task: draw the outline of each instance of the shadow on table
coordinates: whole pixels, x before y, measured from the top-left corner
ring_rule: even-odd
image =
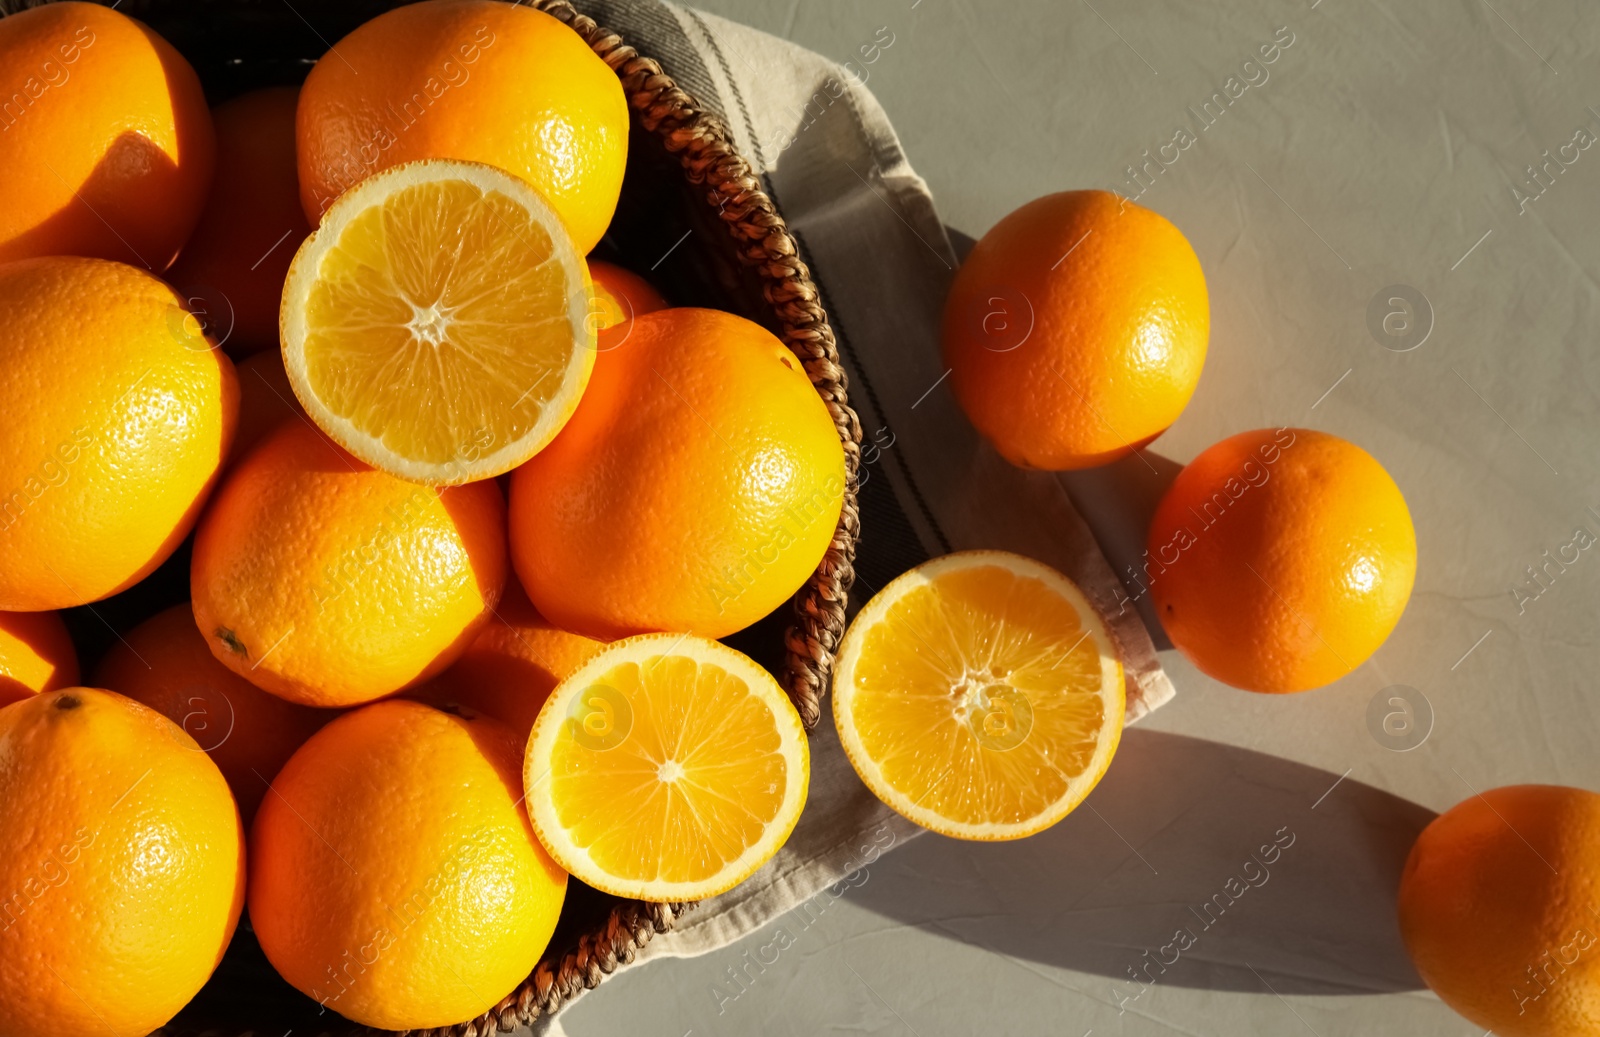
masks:
[[[1041,963],[1108,978],[1100,990],[1092,981],[1082,992],[1114,1004],[1135,998],[1151,984],[1289,994],[1358,994],[1420,989],[1423,985],[1404,953],[1395,921],[1395,895],[1404,861],[1417,834],[1435,815],[1425,808],[1354,780],[1276,757],[1181,735],[1130,729],[1109,772],[1085,804],[1057,826],[1025,841],[997,844],[968,843],[929,834],[887,855],[850,899],[870,911],[1005,955],[1023,969]]]

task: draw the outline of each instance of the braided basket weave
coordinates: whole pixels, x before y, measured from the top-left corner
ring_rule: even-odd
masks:
[[[563,0],[525,0],[570,26],[619,77],[633,116],[627,177],[614,225],[596,255],[658,256],[687,223],[693,233],[652,276],[679,305],[705,305],[736,312],[769,328],[796,354],[830,412],[846,454],[846,481],[841,519],[821,565],[793,599],[791,618],[770,617],[731,641],[777,672],[807,729],[818,723],[836,648],[842,635],[859,525],[856,491],[861,426],[846,397],[847,381],[818,291],[783,220],[721,120],[676,84],[660,65]],[[399,3],[394,0],[341,0],[303,8],[314,27],[282,0],[119,0],[117,9],[147,23],[176,46],[200,73],[212,104],[244,89],[299,81],[332,40]],[[628,962],[655,934],[669,931],[693,903],[651,904],[608,897],[572,883],[562,921],[541,963],[519,987],[483,1016],[427,1033],[431,1037],[483,1037],[548,1015]],[[161,1034],[273,1034],[289,1027],[302,1036],[367,1032],[317,1007],[280,982],[244,927],[208,987]],[[187,594],[187,552],[179,552],[184,572],[169,574],[173,593],[158,585],[124,617],[128,626],[149,614],[154,597]],[[0,0],[1,16],[50,0]],[[160,571],[145,583],[162,584]]]

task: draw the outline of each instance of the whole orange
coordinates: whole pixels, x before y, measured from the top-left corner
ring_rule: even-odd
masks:
[[[287,85],[249,92],[219,105],[211,112],[216,136],[216,162],[208,199],[197,225],[167,278],[189,301],[190,308],[205,316],[208,329],[233,356],[242,357],[262,348],[278,348],[279,303],[290,261],[310,230],[300,204],[295,145],[295,124],[298,89]]]
[[[1294,692],[1327,685],[1351,672],[1377,650],[1397,624],[1409,598],[1416,572],[1416,539],[1408,507],[1393,479],[1369,453],[1343,439],[1313,430],[1280,427],[1237,434],[1206,449],[1181,471],[1159,504],[1150,525],[1144,570],[1158,615],[1173,644],[1202,671],[1232,686],[1259,692]]]
[[[230,459],[241,458],[286,420],[309,421],[295,395],[285,370],[280,349],[273,348],[260,351],[236,363],[236,370],[239,386],[239,409],[238,424]]]
[[[0,1031],[11,1037],[52,1037],[63,1032],[145,1034],[164,1025],[194,996],[214,971],[235,929],[245,892],[245,854],[239,814],[219,770],[183,731],[158,713],[119,695],[85,687],[43,693],[0,709],[0,943]]]
[[[714,638],[742,629],[781,605],[814,572],[836,532],[844,483],[844,451],[828,411],[795,356],[767,330],[738,316],[705,309],[668,309],[642,315],[628,325],[601,332],[592,379],[571,419],[551,444],[513,473],[510,517],[512,560],[528,596],[540,613],[561,628],[604,640],[650,631],[690,632]]]
[[[1040,197],[1009,214],[984,235],[958,270],[943,310],[943,354],[955,395],[972,423],[1013,465],[1050,470],[1078,469],[1108,463],[1150,442],[1178,418],[1196,388],[1205,359],[1209,333],[1209,304],[1204,276],[1195,253],[1181,232],[1161,215],[1104,191],[1072,191]]]
[[[602,261],[590,259],[587,263],[593,286],[593,311],[597,331],[622,323],[642,314],[668,308],[668,303],[658,290],[642,277],[622,267]]]
[[[78,684],[79,666],[75,649],[67,630],[60,617],[55,612],[0,612],[0,706],[43,692]]]
[[[0,609],[35,611],[90,603],[129,587],[156,568],[183,541],[203,505],[232,440],[239,394],[232,364],[206,340],[171,288],[153,276],[119,263],[96,259],[53,257],[0,264],[0,399],[5,399],[5,421],[0,426]]]
[[[526,738],[540,709],[552,689],[607,644],[557,628],[535,610],[516,580],[510,580],[493,618],[482,629],[458,661],[412,694],[419,700],[441,705],[460,704],[498,719]]]
[[[406,482],[362,464],[305,422],[284,423],[229,473],[196,533],[191,572],[191,596],[196,621],[213,654],[238,675],[279,696],[305,705],[343,707],[371,701],[427,679],[459,657],[500,598],[506,575],[505,505],[493,481],[439,489]]]
[[[1491,1028],[1499,1037],[1597,1037],[1600,1033],[1600,793],[1546,784],[1494,788],[1466,800],[1437,817],[1420,835],[1406,863],[1398,893],[1399,926],[1408,952],[1422,978],[1444,1002],[1478,1026]]]
[[[0,66],[7,74],[0,126],[0,261],[50,255],[83,255],[123,261],[154,272],[166,269],[197,222],[211,177],[214,152],[213,131],[198,77],[179,53],[146,26],[104,5],[70,1],[26,9],[0,20]]]
[[[490,717],[458,715],[410,700],[372,704],[337,719],[309,740],[282,769],[254,824],[251,843],[250,915],[265,955],[288,982],[323,1005],[359,1023],[386,1030],[425,1029],[467,1021],[492,1007],[532,972],[553,932],[564,899],[567,877],[537,842],[523,807],[520,774],[522,739]]]
[[[95,685],[113,690],[162,713],[183,728],[216,763],[233,792],[246,826],[250,823],[273,777],[298,747],[336,714],[299,706],[261,690],[216,660],[196,625],[190,604],[182,603],[157,614],[120,637],[95,670]]]
[[[334,199],[356,183],[390,166],[418,159],[445,158],[484,162],[523,178],[541,192],[565,222],[581,255],[594,247],[609,224],[619,196],[625,166],[629,124],[627,103],[616,75],[575,32],[551,16],[524,6],[491,0],[426,0],[389,10],[342,38],[314,67],[303,85],[297,119],[300,195],[305,214],[314,226]]]

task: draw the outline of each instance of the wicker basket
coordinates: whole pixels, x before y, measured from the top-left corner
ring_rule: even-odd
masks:
[[[844,617],[859,527],[856,496],[860,425],[846,398],[846,378],[819,294],[779,213],[719,119],[681,89],[661,66],[563,0],[530,0],[530,4],[570,25],[618,75],[633,114],[628,171],[616,219],[596,255],[661,256],[687,228],[693,232],[652,275],[676,304],[710,306],[741,314],[771,329],[797,355],[830,411],[846,453],[847,479],[841,520],[821,565],[792,601],[792,617],[772,616],[730,640],[778,674],[808,730],[817,723]],[[398,3],[393,0],[344,0],[300,7],[315,27],[283,0],[120,0],[116,9],[144,21],[174,44],[196,67],[213,103],[252,87],[299,82],[330,42]],[[628,962],[655,934],[668,931],[693,904],[650,904],[607,897],[574,881],[556,934],[535,972],[487,1014],[429,1034],[471,1037],[514,1028],[546,1015]],[[328,1013],[286,985],[267,963],[245,924],[209,985],[162,1034],[354,1034],[368,1031]],[[73,632],[110,639],[98,621],[104,615],[120,629],[187,595],[188,550],[183,550],[138,589],[96,606],[100,615]],[[0,0],[0,14],[38,5],[41,0]]]

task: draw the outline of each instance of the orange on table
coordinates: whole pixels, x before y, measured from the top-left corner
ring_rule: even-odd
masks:
[[[281,331],[285,367],[303,407],[327,434],[369,464],[424,485],[453,485],[503,474],[542,449],[568,420],[589,378],[594,359],[587,270],[554,209],[526,182],[488,165],[433,159],[391,167],[341,197],[295,256],[284,286]]]
[[[589,259],[587,263],[593,287],[592,307],[597,331],[612,327],[646,313],[668,308],[668,303],[658,290],[642,277],[622,267],[604,261]]]
[[[984,235],[958,270],[943,310],[943,355],[955,396],[974,425],[1013,465],[1050,470],[1078,469],[1107,463],[1138,449],[1161,434],[1183,411],[1201,376],[1209,335],[1209,304],[1204,276],[1195,253],[1181,232],[1161,215],[1104,191],[1071,191],[1041,197],[1011,212]]]
[[[152,275],[125,265],[98,259],[51,257],[0,265],[0,395],[7,403],[0,435],[0,609],[26,611],[56,609],[95,601],[132,586],[163,562],[186,536],[203,505],[230,445],[236,420],[238,389],[232,363],[213,347],[169,287]]]
[[[833,712],[842,745],[862,781],[887,805],[917,824],[947,836],[977,840],[1007,840],[1029,836],[1061,820],[1085,798],[1103,776],[1120,741],[1125,709],[1123,669],[1105,624],[1076,586],[1052,568],[1019,555],[998,551],[964,551],[925,562],[890,582],[853,619],[838,652],[833,683]]]
[[[691,635],[659,634],[630,638],[604,649],[562,682],[546,701],[527,743],[522,779],[530,818],[541,842],[560,865],[587,885],[618,896],[657,902],[697,900],[723,892],[749,877],[781,848],[796,824],[807,797],[810,770],[809,748],[796,712],[772,676],[746,656],[719,643]]]
[[[163,714],[183,728],[216,763],[232,791],[246,825],[250,823],[273,777],[297,748],[335,715],[331,712],[299,706],[261,690],[214,658],[194,620],[190,604],[184,603],[162,611],[120,637],[96,668],[94,685],[118,692]]]
[[[46,691],[76,685],[79,679],[79,665],[74,645],[60,616],[53,612],[0,612],[0,706]]]
[[[512,475],[510,523],[513,564],[535,608],[559,627],[604,640],[648,631],[686,631],[714,638],[742,629],[781,605],[812,575],[836,532],[844,483],[844,452],[830,415],[795,356],[766,329],[735,315],[704,309],[668,309],[635,317],[622,346],[600,349],[589,387],[561,435]]]
[[[237,358],[278,344],[279,308],[282,287],[294,252],[310,231],[300,204],[295,147],[296,86],[281,86],[251,91],[218,105],[211,113],[216,135],[216,162],[208,199],[196,227],[167,277],[197,311],[204,309],[209,330]]]
[[[283,366],[281,350],[274,348],[261,351],[237,362],[236,369],[239,386],[239,407],[238,426],[229,460],[242,457],[286,420],[309,421],[295,394]]]
[[[146,1034],[164,1025],[194,996],[215,970],[234,931],[245,895],[245,851],[239,815],[222,775],[188,735],[160,714],[119,695],[96,689],[70,688],[37,695],[0,710],[0,912],[0,1031],[11,1037],[52,1037],[63,1032]]]
[[[1417,839],[1402,874],[1397,903],[1400,930],[1408,952],[1424,982],[1451,1008],[1501,1037],[1600,1037],[1600,793],[1546,784],[1493,788],[1467,799],[1433,820]]]
[[[629,111],[617,76],[573,30],[541,11],[496,0],[427,0],[389,10],[340,39],[311,71],[303,86],[297,122],[301,201],[308,219],[315,224],[338,196],[367,177],[396,164],[431,158],[461,159],[494,165],[532,184],[561,215],[582,256],[603,236],[615,209],[625,172]]]
[[[1203,672],[1232,686],[1259,692],[1294,692],[1324,686],[1350,673],[1377,650],[1397,624],[1409,598],[1416,572],[1416,537],[1404,496],[1380,463],[1360,447],[1328,433],[1282,427],[1241,433],[1210,446],[1181,471],[1159,504],[1150,524],[1145,565],[1156,610],[1172,643]]]
[[[0,65],[8,74],[0,125],[0,261],[51,255],[82,255],[117,260],[159,273],[169,265],[198,220],[213,170],[214,134],[197,75],[179,53],[145,25],[105,6],[71,0],[18,11],[0,21]]]
[[[411,695],[418,700],[440,705],[459,704],[500,720],[525,738],[549,694],[560,682],[607,645],[602,642],[557,628],[536,611],[515,579],[511,579],[493,617],[485,624],[466,651],[454,664]]]
[[[371,705],[342,716],[310,739],[282,769],[251,831],[250,916],[262,949],[283,978],[323,1006],[364,1025],[387,1030],[427,1029],[460,1023],[491,1009],[532,972],[555,928],[568,880],[536,840],[522,805],[519,772],[521,741],[508,727],[488,717],[457,715],[421,703],[396,700]]]
[[[423,681],[444,669],[463,653],[500,598],[506,576],[505,505],[493,481],[446,488],[416,486],[366,466],[305,423],[289,421],[231,470],[195,536],[191,574],[191,597],[196,621],[213,654],[233,671],[275,695],[309,706],[346,707],[372,701]]]

